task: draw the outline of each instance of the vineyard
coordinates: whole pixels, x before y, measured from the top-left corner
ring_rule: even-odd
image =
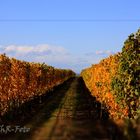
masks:
[[[6,113],[13,110],[18,107],[27,102],[34,99],[35,98],[41,96],[47,92],[48,91],[52,90],[54,87],[59,85],[70,78],[75,76],[74,72],[70,70],[58,69],[55,68],[47,65],[43,63],[44,64],[36,63],[31,63],[17,60],[13,58],[11,59],[4,54],[0,56],[0,116],[2,117]]]
[[[130,118],[138,118],[140,111],[140,30],[138,30],[136,34],[131,34],[125,42],[121,52],[117,54],[109,56],[109,57],[102,60],[101,60],[99,64],[95,64],[90,67],[90,68],[85,69],[80,73],[83,78],[87,87],[90,91],[92,95],[96,97],[98,101],[102,102],[102,108],[105,108],[109,113],[111,118],[115,119]]]
[[[111,139],[133,140],[140,139],[140,113],[140,28],[135,34],[131,34],[125,42],[121,52],[110,56],[102,60],[98,64],[94,64],[90,67],[82,70],[81,75],[77,76],[72,70],[66,69],[58,69],[43,63],[32,63],[18,60],[14,58],[10,58],[4,54],[0,55],[0,125],[0,136],[5,140],[17,140],[21,138],[24,139],[38,140],[42,139],[55,140],[65,139],[74,140],[83,140],[87,139],[91,140],[96,139],[106,139],[113,140]],[[30,129],[30,132],[26,133],[10,131],[6,133],[2,127],[7,127],[7,125],[14,129],[19,123],[22,129],[22,125]]]

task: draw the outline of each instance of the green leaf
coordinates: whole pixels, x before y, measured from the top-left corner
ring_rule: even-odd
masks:
[[[132,100],[130,104],[133,105],[136,103],[133,101]]]
[[[139,93],[136,89],[135,91],[135,95],[137,95],[138,97]]]

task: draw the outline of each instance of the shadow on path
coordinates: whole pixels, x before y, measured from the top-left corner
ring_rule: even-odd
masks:
[[[51,118],[54,111],[58,109],[63,98],[64,98],[67,91],[71,83],[73,82],[74,78],[72,78],[62,84],[54,88],[54,90],[49,92],[45,95],[41,97],[38,97],[33,100],[29,102],[17,109],[18,112],[20,109],[25,110],[28,112],[22,111],[23,115],[27,118],[22,119],[22,114],[18,114],[18,116],[15,116],[15,120],[14,118],[14,116],[12,120],[9,119],[8,121],[6,120],[8,115],[13,113],[15,112],[8,112],[4,118],[4,122],[6,122],[6,124],[4,124],[5,128],[5,130],[8,125],[12,126],[13,125],[12,129],[13,127],[15,130],[15,126],[25,127],[30,128],[30,131],[28,133],[20,132],[19,131],[15,133],[13,132],[5,134],[3,132],[0,136],[0,140],[17,140],[27,139],[43,124],[48,122],[49,118]],[[40,101],[41,99],[41,103]]]
[[[101,140],[124,140],[126,139],[118,127],[114,122],[109,119],[109,115],[108,111],[104,108],[105,109],[101,109],[101,103],[97,101],[95,97],[94,98],[86,87],[84,82],[82,78],[80,77],[78,80],[76,101],[76,105],[73,120],[73,124],[75,129],[72,130],[73,135],[75,135],[74,139],[77,140]]]

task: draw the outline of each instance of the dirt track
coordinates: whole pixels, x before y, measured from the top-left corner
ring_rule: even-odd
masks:
[[[26,133],[15,133],[8,137],[3,137],[4,140],[60,140],[119,140],[124,139],[120,134],[120,133],[114,123],[108,120],[108,116],[107,112],[101,111],[100,107],[100,103],[96,101],[96,99],[90,95],[90,94],[86,88],[82,79],[80,78],[75,78],[75,79],[67,81],[62,87],[58,88],[52,92],[52,96],[48,97],[43,104],[40,110],[33,116],[29,122],[26,122],[25,126],[26,128],[30,128],[30,131]]]

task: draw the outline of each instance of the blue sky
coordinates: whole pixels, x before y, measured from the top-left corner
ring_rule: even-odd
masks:
[[[140,26],[140,7],[139,9],[140,1],[138,0],[97,0],[44,0],[0,0],[0,53],[5,53],[9,56],[28,61],[45,62],[50,65],[60,68],[70,68],[77,72],[84,68],[89,66],[94,63],[98,63],[102,58],[106,57],[111,54],[115,53],[122,50],[123,43],[129,34],[136,31]]]

